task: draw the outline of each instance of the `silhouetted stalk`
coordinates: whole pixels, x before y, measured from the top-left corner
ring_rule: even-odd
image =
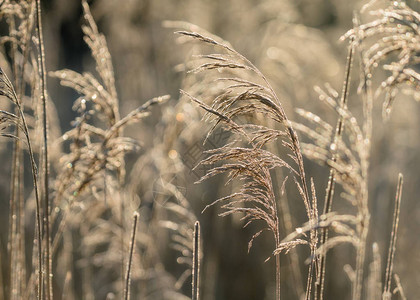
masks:
[[[130,243],[129,258],[128,260],[126,273],[125,278],[125,279],[124,300],[129,300],[130,296],[130,289],[131,273],[132,261],[134,252],[136,237],[136,233],[137,225],[139,214],[135,211],[133,218],[133,222],[132,233]]]
[[[200,278],[199,274],[200,270],[200,223],[196,220],[194,227],[193,251],[193,256],[192,277],[192,300],[198,300],[199,298],[199,290]]]
[[[343,85],[342,94],[341,96],[340,107],[344,108],[347,104],[351,70],[352,66],[354,47],[351,42],[348,52],[346,68],[345,73],[345,79]],[[326,253],[325,251],[320,255],[319,266],[319,271],[317,281],[315,287],[315,299],[323,300],[323,295],[325,282],[326,262]],[[323,213],[324,215],[330,212],[331,210],[334,193],[335,185],[335,170],[331,167],[328,181],[324,203]],[[343,117],[339,116],[336,127],[336,130],[334,138],[334,144],[341,137],[342,133],[343,121]],[[324,227],[321,230],[320,248],[327,242],[328,238],[328,228]],[[335,162],[337,158],[334,153],[332,159]]]
[[[41,15],[41,5],[40,0],[36,0],[37,18],[36,26],[38,38],[38,64],[40,79],[40,84],[42,111],[43,141],[43,161],[44,205],[45,240],[45,260],[46,296],[46,300],[52,300],[53,298],[52,283],[51,285],[52,277],[50,247],[50,235],[49,212],[50,208],[49,199],[49,168],[48,145],[47,120],[46,95],[46,78],[45,67],[44,50]]]
[[[403,181],[403,176],[400,172],[398,179],[398,182],[396,194],[393,221],[390,243],[388,254],[386,270],[384,290],[382,297],[385,300],[391,299],[392,294],[391,291],[391,284],[393,268],[393,264],[396,248],[396,244],[398,229],[399,219],[401,200]]]

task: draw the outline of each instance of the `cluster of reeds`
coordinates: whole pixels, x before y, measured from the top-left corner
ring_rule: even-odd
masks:
[[[139,215],[135,211],[132,230],[126,229],[126,216],[133,213],[132,207],[124,207],[125,196],[120,194],[125,184],[125,154],[139,148],[138,141],[123,135],[123,129],[128,125],[139,121],[148,115],[153,106],[168,100],[169,96],[153,98],[121,118],[111,58],[104,36],[99,32],[86,1],[82,1],[85,23],[82,28],[96,64],[97,77],[88,71],[82,74],[69,70],[50,72],[50,76],[59,78],[63,85],[73,88],[80,96],[75,102],[73,108],[78,115],[72,124],[73,128],[56,138],[53,143],[48,140],[50,117],[55,120],[54,111],[46,108],[48,101],[40,1],[20,2],[5,1],[1,5],[1,13],[9,27],[10,36],[3,38],[2,43],[11,45],[13,83],[2,69],[0,73],[1,95],[9,99],[12,105],[9,111],[1,109],[2,136],[13,139],[14,145],[10,208],[10,229],[8,246],[9,264],[7,270],[8,277],[2,281],[2,297],[14,299],[94,298],[92,271],[97,262],[90,260],[92,253],[99,254],[98,248],[105,247],[111,261],[117,259],[116,265],[121,267],[121,283],[117,288],[126,300],[130,294],[130,282],[133,277],[131,268],[135,259],[135,249],[139,243],[136,234]],[[72,255],[76,242],[72,236],[78,232],[84,245],[81,253],[85,256],[82,262],[85,282],[82,288],[74,290],[73,274],[74,262]],[[35,228],[32,259],[26,256],[27,231],[24,226],[28,218],[26,210],[35,203]],[[24,194],[23,176],[24,172],[23,155],[25,147],[28,151],[32,170],[34,195],[26,200]],[[52,155],[58,160],[50,165],[50,146],[57,152]],[[112,272],[119,270],[111,263]],[[107,297],[113,297],[113,293],[106,292]],[[63,151],[66,147],[70,150],[67,154]],[[34,145],[42,147],[39,152]]]
[[[248,250],[267,233],[271,234],[272,246],[266,262],[275,260],[275,299],[285,298],[282,255],[287,255],[295,299],[326,299],[326,281],[330,279],[327,252],[343,244],[350,244],[354,250],[353,262],[344,268],[350,282],[352,299],[391,299],[395,293],[402,299],[406,298],[399,276],[393,271],[402,194],[403,176],[399,173],[388,254],[383,272],[378,242],[368,239],[371,228],[369,181],[372,142],[374,102],[383,99],[383,114],[388,117],[399,91],[419,101],[420,14],[401,1],[394,1],[382,9],[377,1],[371,1],[353,18],[354,27],[340,38],[347,45],[348,53],[340,93],[327,83],[314,88],[320,102],[331,114],[322,116],[300,107],[289,113],[288,108],[311,94],[302,92],[292,96],[303,85],[313,84],[288,60],[303,61],[273,37],[282,31],[288,33],[288,40],[311,37],[319,44],[324,43],[317,33],[290,23],[270,23],[267,30],[271,45],[260,62],[276,80],[271,81],[260,68],[226,41],[194,25],[183,22],[166,22],[164,26],[182,28],[177,33],[180,42],[194,41],[202,46],[203,52],[181,67],[189,73],[184,80],[178,103],[160,106],[162,113],[151,144],[131,166],[126,166],[126,155],[141,150],[141,144],[124,133],[124,129],[153,113],[153,107],[169,101],[168,95],[151,99],[123,116],[110,52],[104,35],[100,33],[86,0],[82,0],[83,16],[82,30],[95,64],[95,71],[79,73],[68,69],[46,72],[41,0],[19,1],[4,0],[0,5],[0,17],[6,21],[9,35],[0,39],[8,53],[9,66],[0,67],[0,95],[9,101],[0,110],[0,136],[13,141],[10,186],[9,224],[6,260],[1,251],[0,276],[0,297],[7,299],[131,299],[200,299],[200,286],[207,283],[199,278],[203,249],[196,207],[205,212],[219,206],[219,216],[238,216],[243,227],[258,228],[248,241]],[[206,151],[205,156],[190,173],[202,168],[206,170],[197,184],[222,174],[231,191],[203,207],[196,201],[183,193],[182,182],[188,167],[181,156],[182,147],[188,148],[202,131],[201,110],[210,127],[203,144],[208,142],[216,131],[226,137],[221,145]],[[60,81],[61,85],[73,89],[79,96],[72,105],[76,116],[68,131],[61,134],[54,104],[48,96],[47,75]],[[165,268],[165,261],[159,254],[164,251],[172,251],[183,270],[175,276]],[[307,164],[312,161],[327,169],[328,178],[307,174]],[[290,212],[291,203],[304,213],[306,220],[293,219]],[[32,177],[31,193],[23,181],[29,169]],[[364,113],[358,114],[349,99],[360,101]],[[351,88],[352,78],[360,77],[357,93]],[[336,203],[345,203],[347,210],[334,209]],[[325,195],[315,188],[325,182]],[[301,121],[292,121],[292,114],[298,115]],[[192,290],[185,289],[190,277]],[[29,157],[29,168],[25,163],[25,152]],[[306,246],[305,250],[299,252],[296,246]],[[374,250],[369,264],[369,248]],[[29,221],[33,226],[33,232],[27,229]],[[368,11],[370,21],[363,22]],[[200,111],[193,108],[191,102],[199,106]],[[279,72],[272,64],[281,66]]]
[[[201,95],[203,101],[185,91],[180,91],[204,110],[206,120],[214,124],[208,135],[220,124],[233,136],[230,142],[216,149],[207,151],[208,157],[199,163],[210,166],[208,172],[201,178],[200,182],[216,175],[226,174],[228,183],[234,180],[241,181],[238,190],[213,202],[209,206],[219,204],[223,210],[218,216],[240,214],[245,227],[256,221],[263,221],[262,229],[253,235],[249,243],[248,250],[252,246],[254,239],[266,230],[273,234],[276,263],[276,299],[280,299],[280,253],[287,253],[299,245],[307,245],[310,249],[306,287],[304,299],[324,299],[327,251],[343,243],[349,243],[356,249],[355,267],[346,266],[352,286],[352,299],[362,299],[365,280],[364,274],[370,218],[369,205],[368,180],[372,129],[372,102],[385,91],[384,112],[388,115],[397,92],[402,91],[418,98],[419,78],[415,67],[418,63],[419,38],[418,29],[418,13],[409,8],[404,2],[396,1],[386,8],[369,12],[378,18],[368,23],[360,25],[357,16],[354,21],[355,27],[341,38],[350,42],[341,95],[326,83],[325,88],[315,87],[321,101],[335,113],[337,121],[334,127],[317,115],[303,109],[297,109],[296,113],[305,119],[308,124],[293,122],[288,118],[277,95],[268,80],[256,66],[224,40],[209,34],[195,26],[189,26],[195,30],[176,32],[184,37],[212,46],[215,50],[209,54],[199,55],[190,73],[207,74],[198,76],[197,85],[203,76],[213,79],[210,95]],[[280,233],[280,220],[288,217],[278,208],[279,198],[284,197],[285,184],[291,176],[305,209],[309,221],[291,232]],[[330,172],[323,203],[322,214],[318,212],[317,197],[313,178],[307,181],[303,156],[329,168]],[[398,182],[393,225],[382,298],[390,300],[393,260],[394,256],[403,177],[400,173]],[[353,59],[359,55],[360,69],[360,86],[358,93],[364,108],[363,119],[357,120],[348,106]],[[373,70],[380,66],[393,74],[381,83],[375,94],[372,93]],[[355,214],[343,214],[332,210],[333,198],[337,201],[348,201],[355,209]],[[381,275],[376,269],[375,281],[366,288],[370,295],[380,295]],[[274,170],[282,167],[283,179],[278,184],[282,191],[276,194],[273,189]],[[311,143],[301,143],[297,131],[308,138]],[[335,184],[341,185],[342,193],[338,196],[334,196]],[[285,148],[275,152],[269,147],[269,143]],[[397,291],[404,297],[400,284],[396,281]],[[372,0],[362,11],[375,4]],[[210,80],[203,80],[208,85]]]

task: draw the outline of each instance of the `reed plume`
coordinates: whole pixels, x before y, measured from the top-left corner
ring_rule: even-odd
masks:
[[[248,245],[249,250],[252,246],[253,242],[263,231],[269,231],[274,235],[275,249],[280,248],[279,218],[278,214],[277,201],[270,172],[275,168],[284,168],[292,176],[306,209],[308,218],[312,219],[314,215],[313,202],[309,196],[299,139],[278,98],[267,79],[255,65],[238,52],[228,43],[215,36],[205,35],[199,32],[180,31],[179,34],[205,44],[209,44],[222,51],[222,53],[200,55],[198,66],[189,72],[193,73],[208,72],[212,70],[239,72],[229,77],[216,78],[223,86],[218,96],[213,99],[210,106],[185,91],[180,91],[207,112],[208,119],[215,124],[206,137],[208,137],[217,125],[221,123],[225,126],[226,130],[236,134],[247,147],[242,147],[235,141],[213,150],[208,151],[209,156],[199,164],[211,166],[222,164],[212,168],[201,178],[200,182],[216,175],[223,173],[228,174],[228,182],[237,179],[244,184],[239,191],[215,201],[207,207],[217,204],[221,204],[224,211],[220,216],[226,216],[236,213],[242,214],[247,226],[251,223],[258,220],[263,221],[265,225],[263,229],[254,234]],[[281,144],[291,152],[284,157],[292,158],[290,163],[264,149],[265,144],[281,139]],[[255,116],[260,114],[274,121],[280,129],[267,127],[260,124],[251,123],[239,124],[238,119],[245,116]],[[276,254],[276,298],[280,299],[280,258]],[[310,294],[310,283],[314,269],[312,262],[309,271],[309,282],[307,288],[307,298]],[[256,77],[254,81],[248,80],[240,77],[244,72],[249,72]]]
[[[362,8],[362,12],[367,11],[376,18],[372,21],[364,24],[357,24],[353,29],[348,31],[341,39],[353,37],[356,45],[363,43],[369,45],[363,55],[364,71],[370,79],[374,71],[381,66],[388,75],[386,79],[382,81],[376,92],[377,98],[380,94],[384,94],[385,98],[383,105],[383,113],[386,118],[391,112],[395,97],[400,92],[410,95],[418,101],[420,98],[420,75],[416,67],[420,60],[419,54],[420,36],[419,28],[420,20],[420,14],[405,3],[405,1],[396,1],[390,2],[385,8],[377,9],[372,9],[372,6],[378,1],[371,1]]]

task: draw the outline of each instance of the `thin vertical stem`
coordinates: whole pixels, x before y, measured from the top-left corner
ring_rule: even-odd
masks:
[[[20,115],[24,125],[25,129],[25,133],[27,141],[28,147],[28,151],[30,156],[32,172],[33,181],[35,193],[36,207],[36,217],[37,237],[38,259],[38,300],[42,299],[43,286],[42,271],[43,267],[42,262],[42,234],[41,205],[39,195],[38,177],[37,169],[29,136],[27,125],[22,111],[19,104],[18,104]]]
[[[281,272],[280,274],[281,269],[280,268],[281,264],[280,259],[280,254],[276,255],[276,299],[279,300],[280,300],[281,294],[280,295],[281,289]]]
[[[20,142],[18,138],[14,140],[12,159],[11,185],[10,200],[9,229],[8,242],[7,246],[9,255],[9,295],[10,299],[16,299],[18,296],[18,290],[17,286],[18,282],[17,268],[18,254],[19,249],[17,248],[19,244],[18,239],[19,222],[18,215],[18,196],[20,187],[19,184],[19,158]],[[15,86],[18,87],[18,65],[16,57],[18,50],[17,42],[13,42],[12,45],[11,57],[13,64],[13,71]],[[7,18],[8,20],[11,37],[16,38],[16,23],[14,17],[11,16]],[[15,136],[19,138],[19,126],[15,126]]]
[[[308,300],[311,298],[311,294],[313,277],[313,271],[315,262],[314,258],[313,260],[312,258],[309,266],[307,282],[307,288],[306,292],[305,299]],[[311,256],[314,257],[315,257],[315,252],[313,248],[311,250]]]
[[[120,210],[121,230],[120,240],[121,256],[121,277],[122,283],[123,285],[125,281],[124,274],[125,259],[124,254],[125,250],[124,235],[126,231],[125,229],[126,227],[124,216],[125,215],[125,211],[124,200],[123,202],[121,198],[120,201]]]
[[[42,230],[41,209],[41,205],[39,197],[39,190],[36,165],[31,144],[28,135],[27,136],[28,149],[30,156],[34,187],[35,192],[36,204],[37,235],[38,259],[38,299],[41,300],[42,298],[43,285],[42,274],[43,265],[42,264]],[[25,123],[25,131],[27,131],[26,122]],[[23,117],[23,113],[22,114]]]
[[[384,289],[382,299],[391,299],[391,283],[393,268],[393,262],[395,254],[396,248],[396,244],[398,228],[399,220],[400,208],[402,191],[403,181],[403,176],[400,172],[398,179],[398,182],[396,194],[393,221],[389,250],[388,254],[386,272]]]
[[[25,243],[26,238],[25,231],[25,211],[24,188],[24,167],[23,163],[20,163],[18,173],[19,171],[19,191],[18,200],[19,230],[18,228],[19,236],[19,246],[18,244],[19,252],[18,251],[19,258],[18,260],[19,264],[18,268],[20,271],[19,278],[19,286],[21,298],[26,288],[26,256],[25,249],[26,241]],[[20,158],[20,162],[23,162],[23,154],[22,150],[19,154]]]
[[[38,65],[40,76],[41,101],[43,114],[42,115],[43,137],[43,155],[44,203],[44,212],[45,234],[45,258],[46,294],[46,300],[52,300],[53,296],[52,286],[51,282],[52,278],[51,262],[50,247],[50,235],[49,212],[50,208],[49,199],[49,170],[48,147],[47,117],[46,96],[46,79],[44,50],[41,15],[41,5],[40,0],[36,0],[37,18],[36,26],[38,38]]]
[[[11,177],[10,207],[9,218],[9,231],[7,248],[9,255],[9,291],[8,293],[11,300],[15,298],[16,289],[15,285],[16,281],[16,243],[17,221],[17,195],[18,165],[18,144],[17,139],[14,142],[13,159]],[[16,129],[14,134],[18,134],[18,129]]]
[[[22,297],[21,295],[26,277],[25,268],[25,252],[24,247],[25,243],[24,224],[24,217],[23,184],[22,182],[23,178],[23,166],[21,162],[23,161],[21,149],[21,143],[16,138],[14,145],[11,192],[11,215],[10,224],[11,230],[9,243],[10,249],[8,249],[10,254],[10,299],[16,299]],[[15,134],[19,137],[19,131],[17,128]]]
[[[351,71],[352,67],[354,47],[351,40],[348,52],[347,61],[345,73],[345,78],[343,86],[340,104],[341,107],[345,107],[347,104]],[[318,278],[316,284],[315,299],[323,300],[323,295],[325,283],[326,261],[326,252],[324,251],[321,255],[319,265],[319,271]],[[324,204],[323,213],[324,215],[330,212],[331,210],[334,193],[335,185],[335,171],[331,167],[327,186],[325,199]],[[341,115],[337,122],[335,135],[334,138],[334,143],[342,135],[343,119]],[[321,233],[320,246],[324,245],[328,239],[328,228],[322,228]],[[333,155],[332,160],[335,161],[336,159],[335,155]]]
[[[275,262],[276,266],[275,272],[276,272],[275,280],[276,280],[275,284],[276,294],[276,300],[280,300],[281,296],[281,263],[280,254],[278,254],[277,253]],[[275,232],[275,238],[276,248],[280,247],[280,243],[279,230],[276,234]]]
[[[200,223],[196,220],[194,227],[193,253],[192,279],[192,300],[198,300],[199,298],[199,286],[200,280],[199,282],[200,262]]]
[[[133,218],[133,222],[132,233],[130,242],[129,259],[127,264],[127,268],[125,278],[125,279],[124,300],[129,300],[130,294],[130,289],[131,273],[132,261],[134,252],[136,237],[136,232],[139,214],[135,211]]]

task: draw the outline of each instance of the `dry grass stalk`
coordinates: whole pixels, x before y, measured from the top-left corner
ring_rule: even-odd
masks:
[[[347,107],[347,102],[349,90],[350,78],[351,71],[353,59],[354,46],[350,45],[348,52],[347,61],[345,75],[340,103],[341,108]],[[326,253],[323,253],[319,259],[319,266],[320,270],[316,282],[315,299],[323,299],[325,280],[326,257]],[[335,183],[335,172],[333,168],[330,168],[330,172],[329,176],[324,203],[323,213],[324,215],[330,212],[332,207],[332,203],[334,195]],[[341,137],[343,129],[343,121],[342,117],[339,117],[335,129],[334,142],[332,143],[336,144]],[[328,239],[328,229],[324,227],[321,231],[320,247],[325,244]],[[337,161],[334,151],[332,151],[332,161]]]
[[[223,81],[228,84],[209,106],[186,92],[181,92],[195,102],[208,113],[209,119],[214,121],[215,125],[222,123],[227,126],[227,130],[239,135],[249,147],[236,146],[232,143],[208,152],[210,156],[202,161],[201,165],[211,165],[222,163],[221,167],[213,167],[200,181],[207,179],[221,173],[227,173],[229,178],[228,182],[237,179],[243,181],[243,188],[238,192],[215,201],[211,205],[222,203],[222,207],[225,211],[219,216],[225,216],[235,213],[240,213],[244,215],[243,219],[247,221],[245,226],[257,220],[262,220],[268,226],[254,234],[249,243],[249,250],[255,238],[259,236],[263,231],[267,230],[273,233],[275,242],[275,249],[281,248],[277,202],[274,192],[270,170],[277,167],[284,168],[291,173],[300,195],[304,203],[309,219],[313,216],[313,208],[308,191],[299,140],[276,94],[263,74],[247,59],[231,47],[227,42],[195,32],[182,31],[177,33],[208,44],[210,44],[227,52],[200,56],[203,62],[191,72],[208,72],[214,69],[221,71],[237,70],[248,71],[256,76],[262,83],[247,80],[240,77],[220,78],[219,81]],[[279,126],[284,128],[280,130],[253,123],[241,125],[234,121],[240,116],[262,114],[271,119]],[[281,138],[283,146],[291,152],[289,156],[296,167],[268,151],[263,149],[266,144]],[[276,254],[276,298],[280,299],[280,258]],[[308,277],[307,298],[310,294],[313,269],[311,264]]]
[[[21,111],[25,110],[24,100],[28,98],[25,91],[28,85],[32,89],[31,94],[33,98],[37,98],[34,91],[36,83],[28,79],[28,74],[32,72],[31,67],[38,65],[30,60],[34,55],[31,44],[36,13],[36,1],[13,3],[5,0],[2,4],[1,16],[6,18],[9,29],[9,37],[5,37],[1,38],[1,44],[10,43],[12,51],[11,52],[12,68],[17,98],[21,103]],[[11,225],[12,231],[9,237],[13,242],[14,246],[9,247],[11,259],[11,269],[10,273],[11,279],[10,290],[12,299],[22,297],[26,289],[24,280],[20,280],[21,277],[26,278],[25,257],[24,249],[25,245],[25,240],[24,221],[25,217],[24,210],[24,197],[23,199],[24,187],[22,182],[23,176],[23,165],[21,149],[19,128],[16,128],[14,135],[19,138],[14,141],[13,161],[12,166],[11,201],[16,203],[12,205],[11,213],[15,216]],[[35,127],[33,117],[27,115],[26,117],[28,128]],[[37,139],[32,139],[33,145],[37,146]],[[25,108],[30,108],[38,105],[29,105]],[[33,74],[36,79],[38,74]],[[18,110],[15,114],[19,115]],[[42,292],[37,295],[41,296]],[[18,277],[15,276],[19,273]]]
[[[131,238],[130,242],[129,259],[128,259],[126,272],[125,279],[124,298],[125,300],[129,300],[130,298],[130,291],[131,271],[133,258],[134,250],[136,242],[136,238],[137,224],[139,215],[136,211],[133,216],[133,224]]]
[[[362,76],[363,87],[364,113],[363,125],[360,129],[356,119],[348,109],[346,105],[348,94],[348,88],[354,44],[349,47],[349,55],[341,100],[337,99],[339,94],[326,85],[326,92],[317,87],[316,89],[319,94],[319,99],[333,109],[338,115],[338,121],[334,132],[332,126],[323,121],[320,117],[303,110],[296,111],[316,127],[315,129],[299,124],[294,125],[297,129],[314,141],[314,144],[303,144],[303,152],[307,157],[330,167],[331,172],[327,189],[324,211],[320,221],[316,226],[321,228],[321,241],[316,253],[321,253],[320,271],[317,280],[317,288],[315,297],[322,298],[324,281],[325,263],[322,258],[328,249],[344,242],[353,244],[357,250],[356,267],[354,271],[353,290],[353,299],[361,299],[366,242],[369,224],[369,218],[367,184],[371,130],[371,104],[369,76]],[[330,220],[338,220],[336,214],[328,214],[333,194],[335,180],[344,188],[343,198],[349,200],[358,210],[357,216],[343,215],[341,220],[336,222]],[[290,234],[283,242],[289,242],[307,231],[314,230],[309,223],[303,227],[298,229],[296,234]],[[332,229],[340,235],[327,240],[327,229]],[[344,133],[346,140],[341,137]]]
[[[194,238],[193,255],[192,276],[192,300],[198,300],[199,298],[200,272],[200,223],[197,221],[194,226]]]
[[[373,98],[371,88],[373,72],[381,65],[390,74],[377,90],[376,96],[385,93],[384,114],[390,114],[396,93],[401,91],[419,99],[419,14],[400,1],[393,1],[389,7],[370,12],[378,18],[361,26],[357,20],[353,29],[342,37],[352,39],[341,97],[327,84],[324,89],[316,88],[320,98],[337,116],[337,124],[332,126],[313,113],[303,110],[296,110],[310,125],[295,123],[289,120],[277,95],[265,75],[249,60],[237,51],[227,42],[196,27],[183,24],[187,31],[178,32],[184,40],[195,40],[217,49],[221,52],[197,56],[198,63],[191,70],[199,79],[191,92],[181,93],[206,111],[206,118],[214,124],[207,137],[220,125],[232,134],[229,141],[221,147],[207,152],[209,156],[200,163],[211,168],[201,180],[227,173],[228,181],[239,180],[240,189],[208,205],[221,204],[221,217],[239,213],[246,226],[260,220],[264,227],[252,236],[248,245],[249,252],[255,239],[267,230],[274,236],[274,255],[276,259],[276,298],[280,300],[280,253],[287,253],[299,245],[308,245],[310,253],[305,299],[323,299],[326,253],[330,249],[346,242],[356,248],[356,266],[345,265],[345,270],[351,282],[353,300],[361,299],[365,281],[369,299],[378,298],[382,291],[380,279],[380,258],[377,244],[373,243],[373,258],[369,275],[364,277],[365,261],[370,214],[368,208],[368,174],[372,125],[371,115]],[[123,193],[125,173],[124,154],[139,148],[134,140],[123,136],[123,129],[132,122],[137,122],[149,113],[152,106],[167,100],[167,96],[152,99],[124,117],[120,115],[113,68],[105,37],[99,32],[86,1],[82,0],[85,24],[82,28],[96,64],[97,77],[89,72],[81,74],[68,70],[50,73],[80,94],[73,107],[79,114],[72,129],[63,135],[60,142],[70,143],[71,152],[63,156],[52,204],[49,199],[49,159],[54,165],[54,151],[48,148],[47,96],[40,1],[18,2],[5,0],[0,5],[0,15],[6,17],[11,35],[0,38],[1,43],[10,43],[14,85],[0,68],[0,94],[10,99],[16,109],[15,113],[0,110],[0,136],[14,139],[11,179],[10,224],[8,245],[10,278],[1,278],[0,296],[13,299],[32,298],[53,300],[51,256],[59,249],[64,260],[63,298],[74,298],[71,253],[73,246],[71,239],[72,229],[80,230],[82,245],[83,297],[94,298],[94,263],[88,262],[91,257],[108,257],[125,256],[125,208],[122,196],[116,201],[113,195]],[[186,224],[167,220],[159,223],[175,232],[172,237],[174,248],[182,254],[177,261],[191,266],[175,283],[175,289],[161,292],[167,297],[183,299],[178,292],[186,278],[192,274],[192,299],[199,300],[200,227],[186,199],[175,186],[165,181],[163,186],[178,202],[168,204],[165,208]],[[158,286],[166,280],[166,273],[159,268],[143,266],[145,252],[135,254],[136,241],[153,253],[156,248],[149,233],[136,234],[139,215],[135,212],[126,273],[123,264],[102,266],[111,269],[122,268],[122,281],[113,282],[125,300],[130,298],[130,281],[141,280],[146,288],[141,291],[142,296],[152,298],[160,293],[145,275],[151,269]],[[23,147],[27,145],[31,162],[36,208],[36,227],[32,255],[37,264],[27,286],[37,286],[36,292],[26,289],[24,220]],[[281,220],[283,210],[277,202],[285,198],[285,188],[288,178],[292,179],[305,208],[308,221],[282,239]],[[347,106],[351,66],[355,49],[361,56],[361,86],[365,114],[361,125]],[[306,181],[303,155],[329,168],[330,172],[322,216],[318,212],[314,180]],[[399,175],[392,231],[382,299],[390,299],[402,187],[402,175]],[[42,130],[41,170],[44,196],[42,204],[39,196],[38,175],[33,150],[32,127]],[[336,182],[343,187],[342,199],[353,205],[357,213],[345,215],[330,211]],[[32,98],[41,100],[34,112],[35,118],[25,114],[23,102],[29,84],[32,89]],[[392,293],[406,299],[399,277],[394,273],[396,287]],[[166,145],[158,149],[165,155],[177,156],[175,149]],[[91,212],[83,224],[75,207]],[[301,144],[295,129],[310,138],[311,144]],[[280,168],[288,175],[278,182],[274,173]],[[30,67],[36,69],[30,83],[24,75]],[[96,247],[107,246],[106,253],[95,253]],[[109,212],[121,214],[105,219],[101,218]],[[50,236],[50,229],[57,226],[58,230],[54,237]],[[115,232],[122,232],[120,241],[115,242]],[[38,50],[30,52],[31,38]],[[132,269],[141,260],[140,273]],[[106,299],[115,299],[115,293],[109,292]],[[155,252],[151,261],[160,262]],[[159,175],[168,164],[162,162]],[[292,229],[290,220],[283,220]],[[209,85],[214,80],[215,89]]]
[[[44,240],[45,248],[45,260],[44,265],[45,269],[46,295],[47,300],[53,300],[52,273],[52,262],[50,250],[51,243],[50,232],[50,211],[49,188],[49,166],[48,143],[48,134],[47,111],[46,79],[44,45],[43,38],[41,14],[41,5],[40,0],[36,0],[36,6],[37,14],[36,23],[38,54],[38,63],[40,82],[40,101],[42,104],[42,117],[43,139],[43,180],[44,204],[43,212],[45,236]]]
[[[402,192],[403,180],[403,175],[399,174],[396,194],[393,221],[390,244],[389,249],[387,261],[386,271],[384,285],[384,289],[382,297],[385,300],[391,299],[392,295],[391,290],[391,283],[392,279],[394,258],[396,249],[396,244],[398,229],[400,210]]]

